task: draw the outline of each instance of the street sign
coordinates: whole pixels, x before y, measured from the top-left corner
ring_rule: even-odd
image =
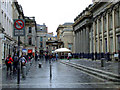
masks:
[[[23,52],[27,53],[27,49],[22,49],[22,53]]]
[[[14,19],[14,25],[13,23],[14,31],[13,29],[14,36],[25,36],[25,20],[23,19]]]

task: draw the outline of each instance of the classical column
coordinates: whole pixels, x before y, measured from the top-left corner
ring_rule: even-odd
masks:
[[[97,48],[97,52],[100,53],[100,43],[99,32],[100,32],[99,27],[100,27],[99,24],[99,19],[97,19],[97,44],[98,42],[97,46],[98,44]]]
[[[73,38],[74,36],[73,43],[74,41],[73,46],[73,53],[75,53],[75,38],[76,34],[75,36],[75,31],[73,31]]]
[[[77,30],[76,35],[77,35],[76,40],[77,41],[76,44],[76,51],[78,54],[78,32]]]
[[[83,40],[82,38],[83,44],[83,52],[85,52],[85,29],[83,27],[83,38],[82,36]]]
[[[84,33],[84,44],[85,48],[84,46],[84,52],[86,53],[87,46],[86,35],[86,28],[85,26]]]
[[[113,51],[116,52],[116,35],[115,31],[116,33],[115,28],[115,10],[113,8],[112,13],[112,17],[113,21],[112,19],[113,23],[113,28],[112,26],[113,32]]]
[[[79,41],[80,39],[79,44],[80,48],[79,49],[79,54],[81,51],[81,30],[80,28],[79,37],[80,38]]]
[[[93,37],[94,43],[93,41],[94,49],[94,54],[96,51],[96,31],[95,24],[95,20],[93,23],[93,35],[94,33]]]
[[[79,54],[79,29],[78,31],[78,43],[77,41],[78,45],[78,50],[77,48]]]
[[[75,30],[75,53],[77,53],[77,32]]]
[[[105,46],[104,43],[105,45],[104,41],[105,43],[104,38],[104,18],[103,15],[101,19],[102,25],[102,51],[104,54],[105,50]]]
[[[83,52],[83,29],[81,29],[81,52]]]
[[[106,21],[107,29],[107,52],[110,52],[110,44],[109,31],[109,17],[108,13],[106,13],[106,17],[107,23]]]
[[[90,46],[89,35],[89,27],[87,25],[86,30],[86,44],[85,42],[86,46],[86,51],[88,54],[90,50]]]

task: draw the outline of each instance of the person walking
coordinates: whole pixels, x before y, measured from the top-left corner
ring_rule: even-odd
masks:
[[[70,60],[72,56],[71,53],[68,53],[68,55],[67,59]]]
[[[17,68],[19,61],[17,54],[15,54],[15,56],[13,58],[13,74],[16,70],[17,72]]]
[[[24,56],[21,56],[20,60],[21,62],[21,69],[22,77],[25,78],[26,74],[26,65],[27,61]]]
[[[24,66],[25,66],[27,62],[28,61],[24,58],[26,57],[21,56],[20,60],[21,64],[21,71],[23,67]]]
[[[56,62],[58,59],[58,54],[56,52]]]
[[[6,61],[7,70],[7,74],[9,70],[10,68],[10,75],[12,71],[12,66],[13,58],[12,60],[11,55],[9,55],[6,59],[5,63]]]
[[[48,54],[45,54],[45,60],[48,61],[48,56],[49,58]]]
[[[38,58],[38,54],[36,52],[35,56],[35,60],[36,62]]]

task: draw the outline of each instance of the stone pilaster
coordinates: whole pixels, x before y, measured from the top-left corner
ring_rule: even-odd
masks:
[[[115,28],[115,12],[113,8],[112,13],[112,17],[113,21],[112,19],[113,23],[113,28],[112,26],[113,32],[113,52],[116,52],[116,35],[115,31],[116,33]]]

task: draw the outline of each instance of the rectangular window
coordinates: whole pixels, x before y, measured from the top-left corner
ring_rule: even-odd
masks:
[[[113,50],[113,37],[111,37],[110,40],[110,51],[112,54]]]
[[[43,37],[40,37],[40,41],[42,42],[43,41]]]
[[[109,18],[109,29],[112,29],[113,24],[112,20],[113,22],[112,17],[112,13]]]
[[[32,45],[32,38],[30,36],[28,40],[29,41],[29,45]]]
[[[120,17],[119,18],[120,14],[119,16],[120,12],[118,10],[115,18],[116,18],[116,26],[119,27],[119,23]]]
[[[119,51],[120,49],[120,36],[116,37],[118,38],[118,43],[117,41],[118,45],[117,43],[118,47],[117,45]]]
[[[104,31],[107,31],[107,27],[106,22],[107,24],[106,17],[104,17],[104,18]]]
[[[99,22],[99,32],[102,33],[102,23],[100,19]]]
[[[95,22],[95,35],[97,35],[97,22]]]
[[[40,45],[41,49],[43,47],[43,43],[41,41]]]
[[[29,33],[32,33],[32,29],[33,28],[29,27]]]

